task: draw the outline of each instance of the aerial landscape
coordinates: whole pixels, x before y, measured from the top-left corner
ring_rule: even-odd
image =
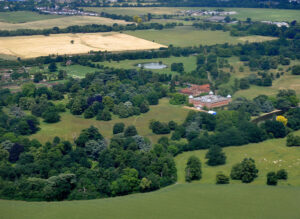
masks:
[[[1,0],[0,5],[0,219],[105,218],[165,218],[296,219],[300,217],[300,0],[110,0]]]

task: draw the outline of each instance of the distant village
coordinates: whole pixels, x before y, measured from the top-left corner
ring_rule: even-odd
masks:
[[[52,8],[46,7],[37,7],[36,9],[41,13],[47,14],[58,15],[63,15],[67,16],[68,15],[72,16],[76,15],[83,16],[101,16],[97,13],[93,12],[89,12],[77,10],[65,8],[60,9],[59,7]]]

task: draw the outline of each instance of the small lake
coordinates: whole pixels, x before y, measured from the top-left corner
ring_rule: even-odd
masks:
[[[144,67],[142,68],[149,69],[154,69],[152,70],[158,69],[162,69],[167,68],[167,65],[160,63],[156,62],[158,63],[154,63],[155,62],[151,63],[146,63],[138,64],[137,66],[141,68]]]

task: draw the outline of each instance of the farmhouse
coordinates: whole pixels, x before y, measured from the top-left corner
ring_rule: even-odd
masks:
[[[207,93],[210,92],[210,84],[199,85],[191,84],[190,84],[188,88],[181,89],[180,92],[180,93],[188,95],[197,96],[198,96],[203,93]]]
[[[231,101],[232,99],[230,95],[226,96],[228,97],[223,97],[218,95],[214,95],[213,92],[210,92],[210,94],[205,96],[199,97],[194,98],[193,96],[189,96],[189,103],[194,105],[197,108],[201,108],[206,107],[210,109],[224,106],[228,105]]]

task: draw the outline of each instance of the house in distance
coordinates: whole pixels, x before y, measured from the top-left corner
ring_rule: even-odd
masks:
[[[190,83],[189,87],[181,89],[180,92],[180,93],[188,95],[197,96],[198,96],[204,93],[209,93],[210,91],[210,84],[199,85],[191,84]]]
[[[197,97],[194,98],[191,94],[189,97],[189,103],[194,105],[197,109],[201,109],[204,107],[211,109],[228,105],[231,101],[232,99],[230,95],[226,96],[228,97],[223,97],[219,95],[214,95],[212,91],[208,95]]]

